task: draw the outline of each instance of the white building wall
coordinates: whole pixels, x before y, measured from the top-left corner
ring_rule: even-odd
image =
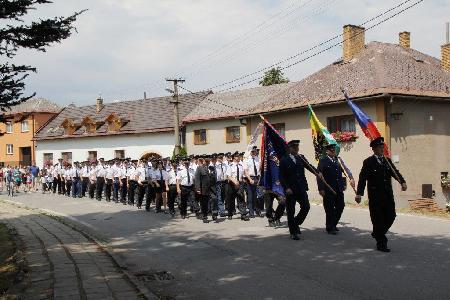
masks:
[[[115,150],[125,150],[125,156],[134,159],[138,159],[147,153],[155,153],[165,157],[171,157],[174,149],[172,132],[166,133],[131,134],[127,135],[110,136],[92,137],[82,137],[63,139],[37,141],[36,146],[36,162],[38,166],[43,166],[43,161],[44,153],[52,153],[54,162],[60,158],[63,152],[72,152],[72,161],[83,161],[87,160],[89,151],[97,151],[97,158],[103,158],[107,160],[113,159],[115,155]]]

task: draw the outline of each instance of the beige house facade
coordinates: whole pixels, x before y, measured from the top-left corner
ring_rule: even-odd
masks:
[[[408,206],[408,201],[421,198],[424,190],[431,184],[435,199],[442,208],[450,199],[449,190],[441,187],[441,177],[450,171],[450,124],[448,120],[450,113],[450,70],[446,70],[445,44],[441,60],[427,55],[410,48],[409,32],[401,32],[399,45],[373,42],[366,45],[363,33],[356,36],[354,43],[344,43],[344,57],[301,81],[275,87],[267,97],[250,97],[253,92],[265,95],[262,87],[240,91],[229,92],[225,95],[212,94],[216,101],[205,101],[184,120],[186,128],[186,146],[189,154],[194,154],[245,151],[251,135],[260,121],[259,113],[263,115],[285,135],[287,140],[301,139],[300,151],[314,163],[314,151],[306,104],[311,104],[317,116],[330,131],[353,131],[358,138],[354,141],[342,142],[340,154],[357,180],[364,159],[372,154],[368,140],[363,134],[343,96],[340,88],[345,87],[352,98],[373,120],[389,145],[392,159],[408,183],[408,192],[401,192],[399,184],[394,186],[398,206]],[[344,40],[363,30],[359,27],[348,25],[344,27]],[[227,137],[227,127],[239,127],[240,139],[231,141]],[[319,199],[315,178],[308,176],[312,198]],[[231,108],[241,103],[248,103],[247,98],[252,98],[250,107],[237,107],[232,113]],[[354,191],[346,191],[346,201],[353,201]],[[220,107],[219,103],[226,105],[227,114],[216,112]],[[210,102],[211,110],[205,109]]]

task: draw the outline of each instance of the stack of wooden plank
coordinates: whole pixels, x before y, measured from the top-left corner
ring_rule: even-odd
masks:
[[[410,208],[413,210],[423,211],[434,212],[445,212],[445,209],[439,208],[439,207],[437,203],[434,199],[425,198],[421,198],[423,199],[409,200]]]

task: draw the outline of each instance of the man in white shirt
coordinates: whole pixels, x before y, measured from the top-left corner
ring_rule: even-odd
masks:
[[[175,210],[174,208],[175,200],[178,194],[177,189],[177,178],[178,168],[177,161],[172,161],[170,170],[168,172],[168,181],[167,179],[168,185],[167,191],[168,197],[168,204],[169,212],[173,218],[175,215]]]
[[[92,199],[94,198],[95,194],[97,179],[97,164],[94,160],[91,164],[91,166],[89,172],[89,198]]]
[[[86,193],[89,185],[89,168],[88,163],[86,160],[84,163],[83,161],[80,171],[82,183],[81,193],[82,197],[86,197]]]
[[[69,198],[71,194],[72,182],[72,173],[73,169],[71,164],[68,164],[66,167],[65,176],[66,190],[66,194]]]
[[[225,206],[226,192],[225,194],[227,184],[226,171],[227,173],[228,163],[223,161],[225,160],[224,155],[223,153],[219,153],[217,157],[217,161],[215,162],[217,178],[216,179],[216,186],[218,206],[219,214],[221,217],[225,217]]]
[[[120,181],[121,175],[121,170],[120,163],[119,159],[115,159],[114,163],[111,168],[113,179],[113,198],[116,203],[118,203],[119,199],[119,192],[121,185],[121,179]]]
[[[255,209],[258,216],[260,215],[260,204],[257,198],[257,187],[260,177],[260,161],[258,155],[257,157],[258,150],[256,146],[254,146],[251,151],[249,156],[244,162],[244,172],[247,183],[247,200],[250,218],[254,218],[255,214]]]
[[[156,195],[155,203],[156,205],[155,212],[160,214],[161,210],[161,205],[165,206],[164,207],[164,212],[166,209],[167,204],[166,191],[168,175],[166,171],[163,166],[163,162],[158,160],[157,164],[157,168],[154,172],[155,189]]]
[[[108,161],[105,165],[105,197],[107,202],[109,202],[111,201],[111,197],[113,184],[113,168],[112,170],[113,165],[113,161]]]
[[[75,161],[74,166],[71,174],[72,176],[72,197],[74,198],[78,197],[81,198],[81,181],[79,163]]]
[[[97,171],[96,176],[97,174],[96,194],[96,199],[99,201],[101,201],[104,188],[105,184],[105,178],[106,174],[105,163],[103,158],[100,158],[100,161],[97,166]]]
[[[137,161],[135,159],[133,162],[132,160],[130,167],[128,168],[126,176],[127,176],[128,186],[128,204],[134,206],[135,202],[135,193],[137,185],[136,176],[136,165]]]
[[[227,170],[228,188],[227,204],[228,214],[228,219],[231,220],[235,209],[235,201],[237,198],[238,208],[241,215],[241,220],[245,221],[249,220],[245,203],[244,194],[244,184],[243,180],[244,172],[242,164],[239,161],[239,153],[235,152],[232,156],[233,160],[231,164]]]
[[[138,166],[135,172],[136,179],[137,179],[138,198],[137,209],[141,209],[146,187],[147,182],[146,179],[146,170],[145,165],[143,161],[138,161]]]
[[[150,211],[150,207],[151,203],[154,203],[156,195],[155,190],[154,173],[156,165],[154,159],[150,159],[147,163],[146,170],[147,187],[146,194],[146,211]]]
[[[180,208],[180,212],[182,219],[185,219],[187,215],[187,203],[194,198],[194,185],[195,173],[193,169],[189,167],[190,163],[189,158],[185,157],[183,160],[183,165],[180,169],[177,175],[177,191],[181,198]]]

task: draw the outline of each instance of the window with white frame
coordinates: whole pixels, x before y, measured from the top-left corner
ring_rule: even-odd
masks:
[[[8,155],[12,155],[14,154],[13,149],[13,144],[7,144],[6,147],[6,154]]]
[[[13,133],[13,126],[12,122],[6,122],[6,133]]]
[[[28,132],[29,130],[29,124],[28,120],[25,120],[21,122],[21,131],[24,132]]]

